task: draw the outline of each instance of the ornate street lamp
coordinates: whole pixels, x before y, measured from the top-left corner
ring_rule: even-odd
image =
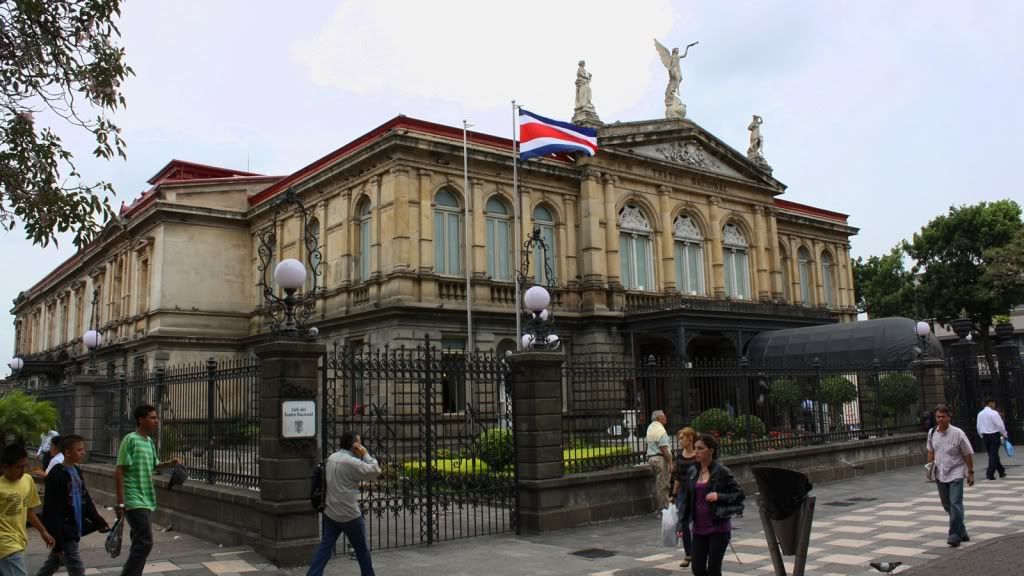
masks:
[[[304,323],[313,315],[318,294],[318,279],[321,274],[319,268],[321,257],[316,233],[311,229],[312,219],[310,212],[291,188],[290,189],[272,205],[272,223],[259,233],[259,247],[261,282],[272,334],[276,336],[297,337],[304,328]],[[290,215],[298,218],[306,257],[306,263],[293,259],[286,259],[278,263],[272,271],[273,283],[268,278],[270,265],[274,259],[279,219]],[[298,293],[306,282],[307,268],[312,278],[312,286],[308,292]],[[283,298],[278,296],[274,287],[274,283],[286,293]],[[307,333],[314,337],[317,333],[315,328]]]
[[[527,289],[523,296],[523,305],[526,310],[527,322],[525,333],[519,336],[522,349],[533,350],[556,350],[560,344],[560,338],[552,332],[553,319],[550,309],[553,272],[548,259],[549,248],[542,237],[539,228],[535,228],[523,246],[522,265],[518,275],[520,285],[526,284],[529,268],[530,256],[535,250],[539,253],[538,266],[543,266],[544,278],[548,284],[548,289],[540,285],[534,285]],[[517,315],[523,313],[517,310]]]
[[[18,357],[13,357],[15,358],[10,359],[7,364],[10,369],[15,373],[21,370],[24,366],[24,362],[22,358]]]
[[[90,324],[89,330],[84,333],[81,340],[89,352],[90,360],[88,370],[88,374],[95,375],[97,371],[96,366],[96,350],[102,343],[102,336],[95,328],[99,290],[94,287],[91,307]]]
[[[931,327],[926,321],[919,321],[914,328],[919,341],[920,355],[921,358],[929,358],[930,346],[928,337],[931,332]]]

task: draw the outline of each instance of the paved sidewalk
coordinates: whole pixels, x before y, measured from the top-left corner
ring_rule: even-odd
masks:
[[[954,559],[967,555],[972,549],[1006,534],[1024,533],[1024,467],[1007,458],[1008,479],[993,481],[981,480],[965,494],[967,526],[972,540],[955,550],[945,546],[947,519],[939,504],[934,485],[926,482],[919,466],[814,487],[818,503],[813,528],[807,574],[816,576],[876,573],[867,564],[875,559],[904,561],[897,574],[939,558]],[[501,535],[374,553],[376,574],[401,576],[460,575],[543,575],[624,576],[690,574],[679,566],[683,551],[663,548],[659,543],[660,521],[651,516],[531,536]],[[182,576],[221,574],[278,574],[300,576],[306,568],[276,569],[248,548],[223,548],[188,536],[158,529],[148,574]],[[728,551],[724,574],[773,574],[753,497],[748,497],[747,516],[735,521],[734,544],[736,555]],[[103,536],[94,534],[83,540],[83,555],[90,574],[118,573],[129,546],[127,533],[122,558],[111,559],[102,551]],[[1024,546],[996,546],[984,556],[995,566],[1024,566]],[[45,559],[45,550],[37,536],[30,532],[28,567],[33,574]],[[358,564],[340,555],[328,565],[327,573],[333,576],[358,574]],[[574,553],[591,550],[608,557],[587,558]],[[974,467],[984,469],[985,455],[979,455]],[[987,575],[991,572],[974,570],[974,574]],[[1003,570],[991,574],[1009,575]]]

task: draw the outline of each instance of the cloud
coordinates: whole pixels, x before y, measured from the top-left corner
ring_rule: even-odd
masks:
[[[690,42],[666,37],[678,18],[669,0],[630,3],[627,10],[622,2],[606,1],[582,3],[525,1],[516,3],[514,8],[497,9],[492,3],[447,0],[402,3],[347,0],[341,4],[318,32],[293,44],[293,55],[314,84],[356,93],[396,93],[401,96],[456,101],[467,109],[486,109],[506,104],[513,98],[540,112],[563,117],[572,114],[576,62],[584,58],[592,75],[593,100],[599,114],[613,115],[654,94],[648,87],[662,73],[653,44],[654,37],[671,46]]]

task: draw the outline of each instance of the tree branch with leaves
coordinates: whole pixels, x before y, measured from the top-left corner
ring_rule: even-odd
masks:
[[[0,0],[0,226],[11,231],[21,220],[27,238],[43,246],[56,241],[58,233],[74,231],[74,244],[80,248],[94,237],[114,214],[108,199],[114,190],[108,182],[86,182],[75,166],[73,153],[65,148],[53,126],[39,126],[42,113],[67,126],[92,133],[97,145],[91,153],[102,159],[126,158],[124,139],[109,115],[126,104],[120,85],[134,72],[125,62],[125,51],[118,43],[121,34],[113,21],[120,16],[121,0]]]

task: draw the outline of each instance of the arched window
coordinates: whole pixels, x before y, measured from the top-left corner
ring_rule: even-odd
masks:
[[[826,307],[831,309],[834,305],[833,284],[833,266],[831,257],[827,252],[821,253],[821,264],[825,303]]]
[[[726,224],[723,228],[723,234],[722,238],[723,248],[724,272],[725,288],[727,296],[738,299],[750,299],[750,290],[748,258],[749,244],[740,229],[734,224]]]
[[[811,288],[810,255],[806,248],[802,247],[798,251],[798,266],[801,300],[801,303],[805,306],[812,306],[813,304],[811,297],[812,292]]]
[[[310,240],[313,248],[320,249],[320,224],[317,218],[314,217],[307,221],[306,226],[306,234]],[[304,293],[308,293],[313,288],[313,278],[312,269],[308,269],[305,284],[303,290]],[[309,246],[303,245],[302,249],[305,254],[309,255]],[[323,270],[318,258],[315,263],[318,269]],[[319,288],[322,288],[322,283],[323,275],[318,281]],[[307,265],[305,260],[302,264]]]
[[[435,195],[434,204],[434,224],[435,272],[444,275],[462,275],[462,216],[459,202],[454,194],[448,190],[441,190]]]
[[[703,237],[698,227],[689,216],[680,216],[675,219],[673,227],[676,275],[677,288],[684,294],[697,295],[705,295],[703,252]]]
[[[495,280],[511,280],[511,242],[512,223],[510,209],[497,197],[491,197],[485,205],[487,268],[488,275]]]
[[[636,205],[625,205],[618,215],[618,225],[620,232],[620,274],[622,286],[629,290],[653,290],[653,255],[651,235],[652,230],[648,220]]]
[[[778,248],[780,257],[782,282],[782,292],[784,299],[788,302],[792,303],[791,292],[791,275],[790,273],[791,259],[784,247],[780,244]]]
[[[548,277],[542,260],[544,256],[539,246],[536,247],[533,259],[536,271],[537,282],[543,285],[553,285],[557,283],[556,267],[555,221],[551,211],[543,205],[539,205],[534,208],[532,218],[533,224],[540,232],[540,236],[547,248],[546,258],[547,266],[552,276]]]
[[[366,281],[370,278],[371,262],[372,215],[371,204],[369,200],[364,200],[361,204],[358,212],[359,216],[359,222],[358,229],[359,235],[358,250],[355,259],[356,282],[362,282]]]

